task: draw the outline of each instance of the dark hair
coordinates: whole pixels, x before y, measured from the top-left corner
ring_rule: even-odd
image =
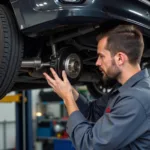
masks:
[[[144,47],[143,35],[142,34],[138,28],[133,25],[120,25],[115,28],[102,35],[99,35],[97,38],[98,41],[105,37],[108,37],[107,42],[107,44],[106,49],[110,51],[113,56],[117,53],[120,52],[121,52],[125,53],[128,57],[130,63],[134,65],[141,62],[141,58],[143,53]]]

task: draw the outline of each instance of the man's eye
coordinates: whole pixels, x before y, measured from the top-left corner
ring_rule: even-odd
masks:
[[[99,58],[103,58],[105,56],[99,55]]]

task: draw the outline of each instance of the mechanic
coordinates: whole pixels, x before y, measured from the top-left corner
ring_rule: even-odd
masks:
[[[141,69],[140,66],[141,58],[143,53],[144,47],[143,37],[141,32],[135,26],[131,25],[119,25],[110,31],[102,35],[98,36],[98,46],[97,51],[98,57],[96,64],[103,73],[103,79],[105,82],[109,79],[116,79],[121,86],[112,90],[108,94],[104,94],[102,97],[95,101],[89,102],[73,88],[68,80],[66,73],[62,70],[62,80],[53,69],[50,67],[53,77],[49,76],[48,74],[44,73],[44,75],[48,83],[60,97],[64,100],[69,116],[67,124],[67,131],[76,149],[77,150],[150,150],[150,78],[147,69]]]

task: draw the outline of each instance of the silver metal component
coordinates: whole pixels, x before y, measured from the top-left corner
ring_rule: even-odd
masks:
[[[3,139],[4,143],[3,145],[4,149],[4,150],[7,149],[7,143],[6,145],[7,137],[6,133],[7,135],[6,131],[7,123],[4,119],[3,126],[3,137],[4,141]]]
[[[56,45],[52,43],[51,45],[52,47],[52,52],[54,57],[56,57]]]
[[[37,68],[46,67],[50,67],[50,63],[49,62],[45,63],[43,63],[42,64],[41,59],[35,59],[33,60],[23,60],[21,66],[21,68]]]
[[[53,40],[53,37],[50,37],[50,42],[49,43],[52,49],[52,54],[54,55],[52,55],[55,59],[57,55],[56,49],[56,46]]]
[[[73,53],[74,54],[70,54],[67,58],[65,62],[65,70],[67,74],[70,78],[77,78],[81,71],[81,62],[80,58],[77,54]]]

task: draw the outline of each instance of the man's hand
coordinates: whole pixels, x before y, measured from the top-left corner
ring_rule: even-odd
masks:
[[[67,76],[64,70],[62,73],[63,80],[60,79],[57,74],[54,70],[55,69],[50,68],[51,71],[54,78],[54,79],[49,76],[48,74],[44,73],[43,74],[45,77],[48,83],[59,96],[64,100],[71,99],[75,99],[73,98],[72,87],[70,83],[67,78]]]
[[[59,96],[63,99],[68,111],[69,116],[72,112],[79,110],[75,102],[75,101],[73,93],[73,88],[70,83],[64,70],[62,73],[63,80],[60,79],[57,74],[54,70],[55,69],[50,68],[51,71],[54,78],[53,80],[47,73],[43,73],[43,74],[45,77],[48,83]],[[78,95],[76,90],[74,88],[75,92],[74,90],[75,93],[74,93],[76,97]]]

